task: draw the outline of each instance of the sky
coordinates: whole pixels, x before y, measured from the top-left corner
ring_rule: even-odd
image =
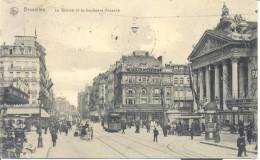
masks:
[[[129,1],[119,0],[59,0],[55,1],[45,0],[1,0],[0,43],[12,44],[14,40],[14,35],[34,35],[36,29],[38,40],[46,49],[46,59],[47,67],[54,83],[54,91],[55,95],[65,97],[69,100],[71,104],[77,105],[77,93],[84,90],[86,85],[91,85],[93,78],[100,73],[105,71],[124,55],[130,54],[134,50],[146,50],[156,57],[163,56],[163,63],[167,63],[170,61],[175,64],[187,63],[187,58],[191,52],[193,47],[198,41],[206,29],[213,29],[219,21],[223,4],[225,2],[231,15],[239,13],[249,21],[257,21],[257,0],[151,0],[133,0]],[[10,14],[10,8],[15,7],[19,10],[17,15]],[[45,12],[38,10],[45,9]],[[135,27],[139,28],[134,32]]]

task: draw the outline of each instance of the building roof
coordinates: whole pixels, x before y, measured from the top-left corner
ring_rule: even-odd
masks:
[[[195,57],[196,53],[198,53],[201,49],[201,48],[205,47],[205,42],[207,39],[207,37],[210,37],[214,39],[218,39],[218,40],[223,42],[222,44],[218,46],[214,46],[213,44],[213,50],[208,51],[212,51],[216,49],[219,49],[228,45],[235,44],[249,44],[256,43],[255,41],[257,38],[257,22],[247,21],[241,15],[237,14],[233,17],[232,17],[227,13],[223,14],[222,12],[222,16],[219,23],[217,25],[215,29],[211,30],[206,30],[194,48],[191,54],[189,55],[188,60],[190,60]],[[226,6],[223,8],[227,9]]]

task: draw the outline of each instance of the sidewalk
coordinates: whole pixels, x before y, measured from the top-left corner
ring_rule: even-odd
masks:
[[[43,133],[42,137],[43,139],[43,148],[37,148],[38,138],[38,133],[37,135],[36,131],[30,131],[32,132],[28,132],[26,135],[28,142],[29,143],[33,144],[36,148],[36,150],[33,154],[32,152],[31,158],[47,158],[48,156],[48,154],[52,146],[51,136],[48,130],[47,134],[45,134]],[[43,131],[44,133],[44,130]]]
[[[221,132],[220,135],[220,141],[219,143],[215,143],[214,140],[205,140],[205,136],[203,133],[202,135],[198,140],[203,144],[212,145],[218,147],[226,148],[234,150],[237,150],[237,142],[238,134],[231,134],[227,132]],[[255,150],[255,145],[256,147],[257,142],[253,142],[250,144],[249,144],[246,139],[246,148],[247,152],[255,154],[257,154],[257,150]]]

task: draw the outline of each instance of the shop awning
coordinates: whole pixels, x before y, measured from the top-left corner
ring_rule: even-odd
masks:
[[[39,108],[35,108],[23,107],[15,107],[11,108],[8,108],[5,114],[8,115],[39,115]],[[41,109],[41,117],[46,118],[47,118],[51,116],[43,109]]]

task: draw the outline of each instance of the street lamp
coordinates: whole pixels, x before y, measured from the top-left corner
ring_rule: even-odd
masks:
[[[43,147],[42,134],[41,117],[41,100],[39,96],[38,100],[39,108],[39,124],[38,139],[38,143],[37,147],[40,148],[42,148]]]
[[[220,116],[218,111],[218,107],[220,99],[216,96],[215,98],[216,108],[216,114],[215,112],[216,116],[216,121],[215,119],[216,123],[216,129],[215,138],[215,142],[218,143],[220,142],[220,136],[219,132],[220,128],[219,123],[219,116]]]

